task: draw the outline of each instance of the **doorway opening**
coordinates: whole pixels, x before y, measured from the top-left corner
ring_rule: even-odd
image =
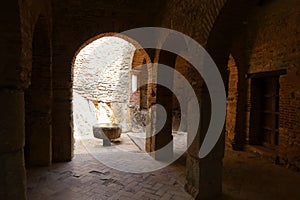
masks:
[[[148,79],[147,63],[151,63],[150,59],[143,49],[137,49],[134,43],[118,36],[112,32],[106,34],[102,34],[84,44],[77,53],[74,59],[73,66],[73,121],[75,144],[75,154],[79,153],[78,148],[77,141],[83,141],[85,147],[88,147],[90,151],[104,150],[104,146],[117,145],[126,148],[138,150],[140,149],[145,150],[145,140],[133,140],[133,136],[145,137],[147,106],[147,86],[141,87],[139,82],[141,78]],[[114,129],[118,132],[117,137],[104,139],[100,133],[95,133],[97,128],[101,132]]]
[[[283,71],[274,71],[272,72],[267,72],[254,74],[250,75],[252,79],[251,80],[251,107],[249,144],[259,145],[276,152],[279,142],[279,92],[279,79],[281,74],[283,74]]]
[[[279,84],[278,77],[266,77],[264,78],[258,78],[251,80],[253,81],[252,86],[256,87],[259,90],[255,93],[257,94],[261,93],[260,98],[258,98],[257,106],[261,106],[260,113],[260,118],[261,118],[259,127],[258,140],[259,144],[271,148],[275,148],[278,144],[278,125],[279,91]]]

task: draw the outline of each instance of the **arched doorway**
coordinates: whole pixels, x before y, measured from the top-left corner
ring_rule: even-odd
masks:
[[[148,78],[147,64],[151,63],[149,56],[144,50],[135,48],[138,44],[132,40],[115,33],[105,33],[92,38],[81,46],[74,56],[72,68],[73,73],[72,77],[73,81],[73,96],[72,100],[73,106],[73,124],[75,139],[89,139],[93,138],[93,125],[101,123],[112,124],[118,124],[123,132],[128,134],[133,132],[137,133],[141,132],[145,132],[146,121],[147,97],[147,85],[141,86],[141,79]],[[144,148],[145,144],[140,144],[140,148]]]

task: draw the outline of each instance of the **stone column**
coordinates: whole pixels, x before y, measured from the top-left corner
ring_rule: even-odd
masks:
[[[25,134],[24,129],[24,94],[21,90],[1,88],[0,91],[0,139],[1,143],[0,150],[0,199],[16,199],[21,200],[26,199],[26,176],[24,158],[24,150],[23,152]]]

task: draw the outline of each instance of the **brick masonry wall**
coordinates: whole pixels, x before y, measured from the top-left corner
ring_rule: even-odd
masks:
[[[50,2],[42,2],[34,0],[26,1],[12,1],[4,3],[2,7],[1,18],[2,25],[0,34],[1,46],[0,50],[1,54],[0,81],[0,99],[1,109],[0,122],[1,126],[0,135],[1,144],[0,153],[0,158],[1,162],[0,167],[1,174],[0,187],[0,195],[2,199],[26,199],[26,175],[24,157],[25,131],[25,114],[24,89],[28,88],[30,81],[30,75],[32,63],[32,48],[33,34],[37,20],[42,14],[49,22],[47,28],[50,28],[51,24],[49,14],[51,9]]]
[[[245,23],[246,28],[245,33],[239,43],[244,44],[245,49],[240,52],[245,52],[242,66],[248,66],[248,73],[253,73],[271,71],[285,69],[287,73],[280,76],[279,82],[280,86],[279,93],[279,138],[278,155],[283,163],[293,166],[299,169],[300,165],[300,100],[300,48],[300,37],[299,39],[300,27],[299,15],[300,9],[300,2],[296,0],[290,0],[287,2],[276,0],[277,1],[266,2],[261,5],[257,5],[250,15],[248,19]],[[246,102],[246,115],[247,123],[245,126],[247,135],[249,135],[251,103],[251,81],[249,78],[248,95]],[[235,90],[231,82],[229,85],[229,99]],[[233,108],[229,103],[228,109],[230,115]],[[227,126],[229,133],[232,129],[228,121]],[[229,68],[232,73],[232,69],[229,60]],[[233,124],[232,118],[230,120]]]
[[[210,32],[213,27],[215,21],[226,1],[224,0],[170,0],[166,2],[165,9],[163,9],[161,14],[162,16],[161,26],[173,29],[181,32],[190,36],[194,39],[198,41],[201,45],[205,46],[209,36]]]
[[[228,63],[228,70],[230,71],[229,76],[228,94],[227,101],[227,107],[226,126],[226,136],[232,141],[234,138],[236,122],[237,106],[238,96],[237,92],[238,78],[238,70],[233,57],[230,55]]]
[[[113,1],[99,0],[95,0],[88,3],[84,0],[77,1],[69,0],[52,0],[53,20],[53,95],[54,99],[53,106],[53,124],[54,142],[53,147],[54,151],[53,156],[55,161],[66,161],[72,158],[72,138],[72,117],[72,105],[71,107],[72,94],[71,90],[72,84],[72,71],[71,64],[75,54],[82,44],[88,40],[103,33],[124,31],[133,28],[147,26],[153,26],[153,16],[157,16],[160,4],[160,0],[152,1],[139,1],[117,0]]]
[[[179,56],[177,56],[175,66],[175,70],[180,73],[183,77],[182,78],[174,76],[173,88],[174,92],[173,103],[173,130],[183,131],[187,131],[187,121],[188,121],[187,117],[187,113],[188,101],[189,103],[191,97],[188,97],[185,91],[186,88],[183,85],[184,81],[190,81],[189,84],[194,84],[188,79],[189,74],[189,70],[191,66],[191,64],[186,61],[186,60]],[[181,106],[175,95],[176,94],[180,95],[177,97],[182,98],[182,103]],[[181,126],[179,130],[179,128],[180,124]]]
[[[160,26],[173,29],[188,35],[194,39],[203,46],[206,47],[209,36],[212,29],[221,9],[222,9],[226,1],[221,1],[217,0],[213,1],[209,0],[169,0],[166,4],[161,13],[162,18]],[[198,157],[198,153],[203,135],[204,131],[199,129],[199,133],[191,146],[187,152],[187,183],[185,186],[186,189],[194,198],[213,199],[217,198],[221,193],[221,181],[212,177],[211,175],[217,176],[221,171],[221,165],[217,162],[221,162],[224,149],[222,144],[223,139],[219,140],[220,142],[215,146],[214,151],[211,155],[213,155],[213,161],[206,165],[204,160],[200,166],[200,160]],[[194,90],[197,95],[199,103],[205,102],[208,100],[202,97],[206,95],[204,89],[202,80],[198,73],[194,71],[192,66],[186,66],[188,73],[188,79],[192,85]],[[217,180],[214,182],[201,182],[201,180],[205,180],[207,178]],[[201,173],[203,170],[207,173]],[[190,113],[187,117],[191,117]],[[198,188],[206,188],[202,190]],[[204,175],[210,176],[209,178]],[[203,103],[204,108],[205,103]]]

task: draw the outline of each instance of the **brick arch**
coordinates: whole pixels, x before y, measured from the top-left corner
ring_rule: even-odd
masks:
[[[73,57],[72,62],[72,72],[71,72],[73,75],[73,69],[75,61],[76,58],[79,52],[85,47],[94,41],[103,37],[117,37],[122,39],[132,44],[136,49],[134,53],[131,65],[130,71],[137,75],[147,79],[152,76],[152,73],[151,68],[152,64],[151,59],[146,50],[142,48],[142,47],[138,42],[131,38],[125,35],[119,33],[113,32],[109,32],[107,33],[103,33],[91,38],[82,44],[78,49]],[[145,104],[147,104],[147,99],[148,98],[142,95],[139,97],[144,99],[142,100],[146,102]],[[148,90],[147,86],[144,87],[140,89],[145,90],[147,91],[142,93],[146,95]],[[147,105],[146,105],[143,107],[147,107]]]
[[[163,128],[159,133],[155,134],[156,126],[158,119],[152,115],[155,111],[150,108],[149,120],[151,124],[147,130],[147,135],[146,148],[148,152],[154,152],[153,155],[157,160],[161,160],[168,159],[173,156],[173,139],[172,133],[173,123],[173,92],[167,88],[158,84],[152,84],[150,89],[148,90],[152,92],[148,94],[149,98],[149,107],[154,104],[158,104],[162,105],[165,109],[167,114],[167,118]],[[153,69],[153,76],[157,81],[159,83],[163,82],[162,80],[166,78],[166,76],[160,68],[159,64],[165,65],[175,69],[176,61],[178,55],[172,52],[166,50],[167,48],[171,50],[179,46],[181,47],[183,51],[187,49],[187,45],[183,38],[175,34],[171,33],[167,35],[161,35],[157,44],[157,48],[154,54]],[[167,150],[167,155],[160,155],[157,150],[167,145],[168,144],[172,144],[167,146],[171,147]],[[168,79],[172,80],[174,79],[173,75],[168,75]],[[174,44],[175,39],[176,41],[175,47]],[[173,82],[168,84],[173,85]]]
[[[62,44],[54,44],[54,50],[61,53],[54,55],[53,60],[53,108],[53,160],[59,162],[68,161],[72,159],[73,155],[73,130],[72,117],[72,108],[71,103],[72,95],[71,91],[72,83],[72,78],[73,64],[76,56],[81,49],[88,44],[93,41],[101,37],[108,36],[116,36],[126,40],[133,44],[137,47],[139,47],[139,44],[133,40],[115,32],[110,32],[102,34],[93,37],[85,41],[80,44],[81,39],[77,38],[73,38],[75,42],[67,41]],[[151,63],[150,59],[146,51],[139,50],[143,52],[146,58],[146,62]],[[62,108],[65,112],[60,112]],[[151,71],[147,72],[151,74]]]
[[[121,32],[132,28],[141,27],[158,26],[169,27],[189,35],[195,39],[203,45],[219,11],[223,7],[224,1],[221,2],[217,0],[211,1],[206,1],[184,2],[185,5],[182,12],[175,7],[182,4],[177,0],[171,0],[167,2],[157,1],[146,2],[136,1],[134,4],[127,1],[106,3],[101,1],[94,1],[93,4],[87,4],[70,1],[55,1],[52,5],[55,24],[53,32],[54,32],[53,55],[53,95],[54,99],[53,122],[53,132],[58,134],[54,138],[54,151],[53,156],[55,161],[69,161],[72,157],[72,147],[69,145],[73,143],[71,118],[72,109],[70,103],[72,96],[70,89],[72,82],[71,75],[73,70],[69,67],[74,55],[83,43],[99,33],[108,32]],[[197,16],[202,20],[200,24],[194,20],[192,24],[185,24],[183,25],[179,22],[184,18],[191,18],[195,13],[186,13],[190,9],[195,10]],[[99,8],[103,8],[103,12],[99,12]],[[170,27],[170,20],[174,24]],[[116,9],[122,6],[123,10]],[[176,17],[176,19],[170,19],[170,17]],[[133,23],[130,19],[136,19]],[[195,31],[190,27],[196,27]],[[170,6],[165,6],[165,4],[170,4]],[[148,50],[146,50],[151,57],[152,58]],[[88,16],[88,18],[81,17]]]
[[[132,63],[132,68],[142,65],[144,62],[145,59],[146,63],[151,63],[151,59],[147,53],[138,42],[131,38],[125,35],[115,32],[106,32],[108,33],[103,33],[93,37],[89,39],[80,46],[76,51],[73,57],[72,62],[72,67],[78,53],[86,46],[94,41],[103,37],[117,37],[122,39],[130,43],[136,47],[136,51],[135,51]]]
[[[172,0],[168,0],[164,8],[162,8],[163,12],[162,15],[161,26],[170,28],[178,31],[190,36],[198,42],[205,47],[209,36],[211,31],[212,30],[216,20],[225,4],[226,4],[227,0],[216,0],[192,1]]]
[[[138,42],[131,38],[125,35],[119,33],[113,32],[109,32],[107,33],[103,33],[93,37],[89,39],[80,46],[73,57],[72,62],[72,72],[71,72],[73,75],[73,69],[76,57],[81,50],[94,41],[103,37],[117,37],[122,39],[132,44],[136,49],[134,53],[132,61],[130,70],[133,71],[135,70],[140,72],[138,74],[142,73],[146,74],[147,77],[151,77],[151,69],[150,71],[151,65],[151,59],[146,50],[142,48],[142,47]],[[144,63],[147,68],[148,69],[143,69],[144,65]],[[146,72],[143,71],[147,70],[146,71]]]
[[[149,100],[149,92],[150,92],[152,88],[150,82],[149,84],[150,78],[151,76],[152,78],[152,63],[151,59],[149,55],[145,49],[136,49],[134,53],[134,56],[132,62],[132,66],[131,71],[132,75],[138,76],[137,77],[138,81],[138,89],[135,93],[131,95],[131,97],[130,101],[134,101],[137,106],[139,110],[145,110],[148,108]],[[138,99],[139,100],[134,100],[134,99]]]
[[[73,75],[74,65],[76,58],[80,51],[88,45],[101,38],[106,37],[116,37],[121,39],[131,44],[136,48],[133,56],[130,68],[131,75],[136,75],[138,78],[138,86],[140,86],[139,80],[143,78],[148,81],[148,77],[151,77],[151,59],[146,50],[142,48],[142,47],[138,42],[131,38],[125,35],[115,32],[110,32],[106,33],[102,33],[89,39],[80,46],[73,57],[71,65],[72,75],[73,80]],[[130,111],[130,115],[134,116],[133,112],[134,113],[140,112],[142,108],[143,109],[147,109],[147,95],[148,89],[147,85],[143,85],[143,87],[138,87],[137,91],[133,93],[131,92],[129,96],[129,100],[131,107]],[[144,84],[144,79],[143,82]]]
[[[53,159],[58,162],[63,161],[70,161],[73,156],[73,143],[72,124],[69,123],[72,121],[72,105],[71,107],[72,94],[71,90],[72,80],[71,76],[72,72],[71,64],[75,54],[82,44],[99,33],[120,32],[138,27],[154,26],[154,16],[157,16],[160,7],[163,2],[158,0],[150,1],[102,1],[94,0],[88,3],[83,0],[77,1],[68,0],[64,1],[56,0],[52,2],[54,20],[53,33],[53,100],[53,131],[54,135],[53,148]]]
[[[232,0],[228,0],[220,12],[211,30],[207,41],[206,48],[209,54],[210,54],[220,71],[225,84],[227,87],[228,77],[227,68],[227,64],[231,50],[232,43],[235,37],[237,37],[242,28],[244,22],[247,15],[247,10],[249,10],[250,3],[245,0],[239,1],[238,3]]]
[[[251,2],[244,0],[238,2],[231,0],[229,0],[222,9],[210,33],[207,43],[206,48],[216,64],[222,76],[224,84],[226,88],[228,97],[229,78],[233,74],[229,75],[228,64],[232,67],[232,65],[236,66],[236,79],[239,83],[236,89],[239,93],[237,101],[234,105],[229,104],[228,109],[234,109],[236,112],[227,115],[227,120],[232,121],[231,117],[233,117],[240,120],[240,121],[236,123],[232,130],[238,133],[239,137],[233,136],[232,139],[233,140],[232,144],[235,149],[240,149],[243,147],[239,144],[243,142],[245,133],[243,132],[245,124],[243,120],[246,118],[243,112],[245,104],[246,98],[245,88],[247,87],[244,75],[247,70],[247,54],[244,50],[243,44],[236,44],[236,38],[239,38],[245,27],[245,23],[246,19],[256,2]],[[230,108],[230,105],[232,106],[236,105],[236,108]],[[231,103],[230,99],[228,99],[228,103]]]
[[[170,4],[171,10],[166,12],[166,19],[164,22],[165,25],[188,35],[204,46],[218,67],[224,81],[226,86],[228,83],[227,64],[230,52],[231,43],[234,33],[238,33],[239,30],[244,18],[243,15],[246,14],[245,9],[247,5],[244,0],[240,2],[228,1],[203,1],[199,2],[194,2],[188,5],[184,5],[179,2]],[[197,159],[198,153],[197,151],[188,151],[187,162],[187,183],[185,187],[187,191],[197,198],[205,198],[210,199],[219,197],[222,192],[221,174],[222,172],[222,162],[224,151],[224,132],[215,147],[209,156],[212,161],[208,164],[204,159],[202,162]],[[202,93],[197,97],[203,102],[203,107],[209,106],[209,97],[205,92],[205,87],[201,86],[199,78],[195,80],[196,84],[195,92]],[[198,142],[203,135],[198,138],[194,146],[196,150],[199,149],[200,143]],[[204,126],[198,131],[202,134],[208,121],[201,122]],[[185,24],[180,19],[187,18],[194,19]],[[207,173],[203,174],[200,172],[204,169]],[[210,183],[204,180],[215,180]],[[184,11],[189,9],[189,14]],[[194,74],[189,74],[191,79]],[[208,168],[215,169],[212,171],[208,170]],[[176,2],[176,0],[172,0],[171,2]],[[198,163],[202,163],[202,165],[198,165]],[[207,163],[210,167],[206,166]]]
[[[37,1],[32,1],[30,4],[26,1],[19,1],[19,5],[20,25],[21,40],[20,64],[20,69],[18,69],[19,74],[18,77],[18,81],[21,88],[27,88],[30,84],[32,65],[32,46],[34,34],[34,31],[36,31],[36,26],[43,29],[47,32],[47,38],[50,42],[49,46],[51,53],[51,58],[52,56],[52,23],[51,6],[51,2],[47,2],[45,3]],[[40,24],[43,23],[43,25]]]

